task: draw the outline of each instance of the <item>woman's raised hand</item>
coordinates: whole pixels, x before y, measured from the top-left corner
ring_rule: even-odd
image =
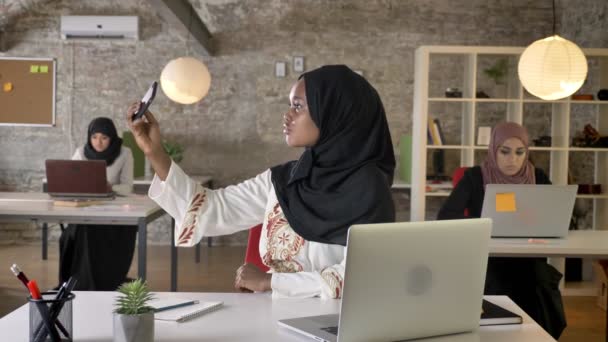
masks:
[[[162,150],[160,130],[158,122],[150,111],[146,111],[144,114],[145,118],[143,117],[134,121],[132,119],[133,115],[139,110],[140,102],[135,102],[128,108],[126,116],[127,124],[133,134],[137,144],[144,153],[148,156],[159,152],[157,151]]]
[[[158,122],[154,116],[150,111],[146,111],[143,117],[139,118],[134,121],[132,119],[134,114],[139,110],[140,104],[139,101],[132,104],[128,109],[126,115],[127,124],[133,135],[137,144],[149,160],[153,168],[161,180],[165,180],[171,165],[171,160],[162,147],[160,129]]]

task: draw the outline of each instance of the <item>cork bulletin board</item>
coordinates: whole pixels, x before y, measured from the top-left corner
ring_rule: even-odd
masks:
[[[0,125],[55,126],[55,85],[56,61],[51,58],[12,58],[0,57]]]

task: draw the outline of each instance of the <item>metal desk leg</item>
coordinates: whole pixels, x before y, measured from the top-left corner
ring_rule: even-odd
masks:
[[[147,229],[146,225],[147,225],[145,218],[140,218],[138,221],[138,277],[144,281],[146,280],[146,268],[147,246]]]
[[[199,241],[200,242],[195,245],[195,261],[196,263],[200,263],[200,246],[201,242]]]
[[[48,226],[46,222],[43,222],[42,227],[42,259],[47,261],[48,257]]]
[[[171,278],[170,291],[174,292],[177,291],[177,261],[178,257],[177,250],[175,243],[175,221],[172,217],[171,222],[171,226],[170,228],[171,232],[170,237],[171,235]]]

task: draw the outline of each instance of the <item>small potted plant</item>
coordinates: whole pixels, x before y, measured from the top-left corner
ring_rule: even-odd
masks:
[[[183,153],[184,149],[183,146],[176,142],[171,142],[164,140],[162,143],[163,148],[165,151],[175,163],[180,163],[183,158]]]
[[[484,69],[484,73],[496,83],[497,85],[504,84],[506,79],[508,75],[509,67],[509,62],[506,58],[502,58],[497,61],[492,67]]]
[[[122,284],[118,289],[118,292],[123,295],[116,298],[113,323],[114,339],[115,342],[152,342],[154,339],[154,309],[147,304],[153,297],[146,283],[139,279]]]

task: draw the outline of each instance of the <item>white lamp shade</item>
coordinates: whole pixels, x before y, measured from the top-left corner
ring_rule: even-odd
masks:
[[[588,69],[586,57],[578,46],[572,42],[557,35],[538,40],[525,49],[520,58],[518,66],[518,73],[521,83],[528,92],[544,100],[556,100],[569,96],[578,90],[585,81]]]
[[[180,57],[169,62],[164,68],[161,73],[160,79],[161,87],[166,96],[177,103],[186,104],[192,104],[201,100],[208,92],[210,87],[211,77],[207,68],[203,63],[196,59],[191,57]]]

